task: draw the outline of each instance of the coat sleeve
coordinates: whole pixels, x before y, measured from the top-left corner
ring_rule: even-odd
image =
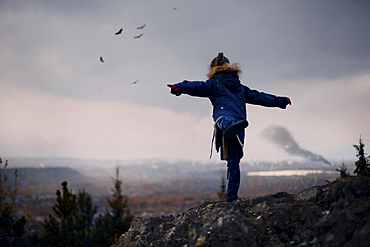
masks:
[[[286,97],[282,97],[262,92],[260,92],[256,90],[252,90],[246,86],[243,85],[244,95],[245,95],[246,103],[263,106],[268,107],[278,107],[284,109],[285,109],[288,103],[288,101]]]
[[[175,84],[179,89],[179,95],[183,93],[186,94],[193,96],[202,97],[208,97],[211,95],[212,87],[212,82],[211,80],[203,81],[190,81],[184,80],[183,82]]]

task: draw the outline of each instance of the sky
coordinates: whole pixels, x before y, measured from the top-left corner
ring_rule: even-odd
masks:
[[[353,144],[357,144],[361,135],[367,152],[370,145],[370,5],[369,1],[321,0],[300,1],[292,0],[235,0],[231,1],[207,0],[144,0],[126,1],[24,0],[12,1],[0,0],[0,154],[2,158],[13,157],[60,157],[90,159],[183,159],[205,161],[209,159],[213,130],[212,107],[208,99],[182,95],[178,97],[170,94],[167,85],[187,80],[206,80],[210,62],[221,51],[233,63],[238,63],[242,71],[241,80],[244,85],[256,90],[280,96],[288,96],[293,104],[284,109],[247,105],[249,126],[246,131],[243,161],[301,159],[285,152],[283,148],[261,137],[261,133],[272,126],[284,128],[301,148],[330,160],[354,159],[356,154]],[[219,161],[219,155],[214,151],[211,161]],[[114,35],[120,28],[124,29],[120,35]]]

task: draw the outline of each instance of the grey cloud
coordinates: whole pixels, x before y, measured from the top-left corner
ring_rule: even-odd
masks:
[[[246,58],[252,60],[248,64],[249,72],[252,76],[253,81],[261,82],[274,79],[317,78],[328,78],[333,79],[346,76],[369,72],[370,58],[370,25],[369,4],[362,4],[365,6],[358,6],[355,2],[341,1],[337,2],[325,1],[279,1],[279,8],[275,11],[271,9],[260,9],[261,13],[266,12],[265,18],[257,27],[266,33],[260,38],[259,43],[252,43],[252,48],[244,47],[245,53],[252,54],[252,58]],[[257,28],[250,35],[252,36],[259,32]]]
[[[183,80],[205,80],[209,61],[222,50],[231,61],[240,63],[243,72],[242,79],[247,86],[263,91],[278,80],[297,80],[309,78],[328,78],[332,79],[370,72],[370,24],[369,5],[362,1],[305,1],[272,1],[268,3],[260,1],[189,1],[181,3],[176,11],[171,11],[172,6],[169,1],[143,2],[112,1],[108,3],[99,1],[60,1],[36,0],[34,1],[0,1],[2,12],[21,13],[14,22],[1,31],[13,36],[12,42],[6,45],[11,46],[14,56],[8,63],[17,74],[18,84],[32,89],[80,99],[101,100],[130,101],[136,104],[153,105],[202,114],[210,110],[209,104],[197,105],[198,101],[185,100],[173,102],[165,85]],[[44,52],[56,52],[64,62],[74,70],[69,77],[60,76],[52,71],[48,71],[35,61],[36,57]],[[126,39],[126,35],[136,34],[133,29],[146,22],[145,35],[141,40]],[[124,88],[124,80],[129,82],[141,79],[135,90]],[[114,31],[123,26],[126,33],[118,37],[114,37]],[[107,61],[102,67],[98,60],[103,54]],[[26,14],[33,11],[38,14],[32,19]],[[104,87],[104,92],[98,95],[93,93]],[[126,27],[132,25],[133,31]]]

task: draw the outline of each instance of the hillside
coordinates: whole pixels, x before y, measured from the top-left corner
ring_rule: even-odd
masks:
[[[114,247],[152,246],[171,247],[185,246],[189,247],[196,246],[230,247],[245,246],[351,246],[367,246],[370,241],[370,177],[351,177],[343,179],[339,178],[332,182],[325,185],[311,187],[295,194],[284,192],[254,198],[248,200],[241,198],[231,204],[221,201],[205,201],[176,216],[148,217],[136,218],[128,232],[120,237]]]
[[[109,192],[105,185],[102,189],[101,184],[96,179],[83,175],[79,172],[73,169],[66,167],[47,167],[45,168],[8,168],[3,171],[10,181],[14,181],[14,173],[17,169],[18,176],[18,180],[21,184],[20,186],[21,192],[25,190],[31,189],[32,193],[39,195],[55,194],[56,190],[61,188],[61,182],[67,181],[71,184],[70,188],[75,192],[83,188],[87,191],[90,191],[97,195]]]

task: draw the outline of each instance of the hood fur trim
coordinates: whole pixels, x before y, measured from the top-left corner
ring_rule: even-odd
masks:
[[[226,71],[236,71],[238,76],[240,76],[241,72],[241,71],[238,64],[234,63],[232,64],[226,63],[221,66],[217,66],[211,67],[209,72],[207,76],[210,80],[216,73]]]

